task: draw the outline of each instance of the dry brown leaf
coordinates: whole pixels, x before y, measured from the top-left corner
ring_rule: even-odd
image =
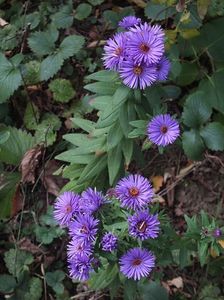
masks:
[[[209,250],[210,254],[213,258],[215,258],[219,256],[217,252],[214,250],[215,249],[211,247]]]
[[[157,192],[158,192],[162,186],[163,184],[163,176],[157,175],[159,176],[153,176],[151,179],[153,186],[153,187],[156,193]]]
[[[41,179],[45,187],[48,192],[49,193],[57,197],[58,196],[61,189],[65,184],[67,181],[59,176],[53,175],[60,167],[60,164],[55,161],[57,160],[51,160],[46,163],[44,172],[42,174]]]
[[[152,202],[153,203],[157,203],[164,204],[165,203],[165,199],[161,196],[156,194],[153,199]]]
[[[20,188],[20,184],[17,184],[16,188],[15,193],[12,200],[11,217],[15,216],[21,209],[22,211],[23,205],[23,198]]]
[[[22,173],[22,177],[21,179],[22,183],[30,183],[34,184],[35,180],[35,177],[36,169],[39,163],[40,158],[42,154],[43,148],[44,147],[39,145],[27,151],[24,156],[22,160],[20,165],[20,169]]]
[[[31,242],[30,239],[24,237],[24,238],[21,239],[18,243],[18,245],[19,249],[30,252],[33,254],[40,253],[42,252],[40,248],[36,245]]]
[[[183,287],[183,281],[182,277],[178,276],[180,277],[177,277],[171,280],[168,280],[167,282],[169,286],[173,286],[177,288],[178,289],[182,289]]]
[[[147,4],[145,1],[141,0],[128,0],[128,2],[133,3],[135,3],[138,7],[143,8],[145,8]]]
[[[101,41],[96,40],[98,41],[94,41],[88,44],[87,47],[88,48],[94,48],[99,46],[103,46],[106,42],[106,40],[99,40]]]
[[[224,249],[224,240],[219,240],[218,242],[223,249]]]
[[[9,24],[8,22],[1,18],[0,19],[0,27],[3,27]]]

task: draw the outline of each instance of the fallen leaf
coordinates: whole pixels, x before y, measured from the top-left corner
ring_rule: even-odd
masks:
[[[177,288],[178,289],[182,289],[183,287],[183,281],[182,277],[178,276],[180,277],[177,277],[171,280],[168,280],[167,282],[169,286],[173,286]]]
[[[106,42],[106,40],[99,40],[101,41],[95,40],[97,41],[94,41],[88,44],[87,47],[88,48],[94,48],[99,46],[103,46]]]
[[[156,194],[152,200],[152,203],[157,203],[164,204],[165,203],[165,199],[161,196]]]
[[[9,24],[8,22],[1,18],[0,19],[0,27],[3,27]]]
[[[163,176],[159,176],[161,175],[157,176],[153,176],[151,179],[155,192],[158,192],[162,186],[163,184]]]
[[[211,247],[209,251],[211,256],[214,258],[218,257],[219,256],[218,253],[214,250],[215,249]]]
[[[223,249],[224,249],[224,240],[219,240],[218,242]]]
[[[31,242],[30,239],[24,237],[24,238],[21,239],[17,244],[19,249],[22,250],[27,251],[33,254],[41,253],[42,252],[40,248],[36,245]]]
[[[34,184],[35,180],[36,169],[39,163],[40,158],[42,154],[43,148],[44,147],[39,145],[27,151],[24,156],[21,162],[20,166],[19,170],[20,169],[22,174],[22,178],[21,179],[22,183],[30,183]]]
[[[57,197],[58,196],[61,189],[65,184],[68,181],[59,176],[53,175],[60,167],[61,165],[54,160],[51,160],[46,163],[44,172],[42,173],[41,180],[43,182],[44,186],[48,192],[49,193]]]
[[[128,2],[132,3],[132,2],[136,4],[137,6],[141,8],[145,8],[147,4],[145,1],[141,0],[129,0]]]
[[[12,200],[11,217],[15,216],[18,212],[22,210],[23,206],[23,198],[20,188],[20,184],[17,184],[16,188],[15,193]]]

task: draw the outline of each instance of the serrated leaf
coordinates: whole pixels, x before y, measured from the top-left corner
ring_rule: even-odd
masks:
[[[186,99],[184,106],[184,108],[183,115],[182,115],[184,123],[185,124],[190,127],[197,128],[199,127],[209,119],[211,115],[212,111],[211,107],[210,106],[204,99],[204,93],[200,91],[197,92],[192,94]]]
[[[52,287],[54,291],[58,294],[62,294],[64,290],[64,287],[62,283],[61,285],[61,281],[65,278],[65,274],[64,272],[60,270],[57,270],[53,272],[47,272],[45,276],[47,284]]]
[[[0,292],[3,293],[11,293],[15,288],[17,284],[15,278],[12,276],[7,274],[4,274],[0,275]]]
[[[155,4],[151,2],[148,2],[147,6],[145,8],[144,12],[146,17],[153,20],[163,20],[167,18],[172,16],[176,12],[174,7],[170,6],[168,6],[165,4]]]
[[[81,5],[80,3],[76,9],[76,12],[74,17],[78,20],[82,20],[88,17],[91,13],[92,9],[91,5],[90,5],[86,3],[81,3]]]
[[[114,182],[117,177],[119,170],[121,167],[122,158],[122,154],[120,145],[118,145],[118,146],[114,148],[108,152],[108,158],[107,162],[108,166],[109,180],[110,185],[113,186]]]
[[[5,131],[1,132],[0,130],[0,144],[4,144],[8,139],[10,135],[10,132],[9,131]]]
[[[59,50],[64,60],[76,54],[80,51],[84,44],[85,40],[83,36],[77,35],[70,35],[64,39],[60,45]]]
[[[185,132],[183,133],[182,138],[183,148],[185,153],[190,159],[195,160],[199,160],[201,159],[204,148],[205,148],[202,140],[198,131],[190,130],[192,131]]]
[[[57,12],[51,16],[51,19],[54,25],[58,28],[63,28],[63,29],[67,28],[71,26],[73,22],[73,14],[72,16],[73,10],[73,5],[68,4],[61,7],[58,12]]]
[[[30,265],[33,261],[33,257],[31,253],[24,251],[23,251],[16,249],[10,249],[9,251],[5,252],[4,259],[6,265],[9,272],[9,273],[18,278],[21,273],[22,272],[26,269],[28,265]]]
[[[224,150],[224,126],[217,122],[214,122],[210,123],[200,130],[200,134],[202,137],[206,145],[209,149],[217,151],[220,150]]]
[[[75,91],[70,81],[65,79],[63,79],[59,78],[61,79],[56,79],[50,82],[49,87],[52,92],[53,92],[53,99],[58,102],[66,103],[70,101],[75,95]]]
[[[41,81],[47,80],[54,76],[61,68],[63,64],[64,60],[63,57],[60,52],[55,54],[54,54],[47,57],[41,62],[40,71],[40,77]]]
[[[39,61],[33,60],[34,61],[30,61],[24,65],[23,66],[23,71],[22,69],[23,74],[23,78],[27,86],[28,85],[32,85],[38,83],[40,80],[40,67],[41,65]]]
[[[42,282],[40,278],[34,277],[32,277],[29,281],[28,287],[28,291],[26,291],[26,292],[23,299],[26,300],[31,300],[29,299],[36,300],[40,300],[42,295],[42,290],[43,290],[42,286]]]
[[[55,49],[55,42],[57,39],[58,35],[54,35],[56,34],[54,32],[53,35],[51,30],[47,30],[49,31],[41,32],[42,31],[32,33],[28,39],[28,44],[31,50],[38,56],[42,56],[53,53]],[[56,40],[55,38],[56,36]]]
[[[55,239],[54,238],[61,236],[64,232],[61,228],[57,227],[38,226],[37,227],[36,225],[35,231],[36,237],[38,241],[42,243],[47,245],[48,244],[53,243],[51,242]]]
[[[14,91],[18,89],[22,82],[22,78],[19,69],[12,64],[1,52],[0,54],[0,103],[2,103],[6,101],[14,92]]]
[[[7,141],[2,145],[0,145],[0,161],[10,164],[15,165],[19,165],[23,157],[27,150],[32,148],[35,143],[35,139],[29,134],[19,129],[11,127],[5,127],[4,129],[5,131],[10,133],[10,135]]]

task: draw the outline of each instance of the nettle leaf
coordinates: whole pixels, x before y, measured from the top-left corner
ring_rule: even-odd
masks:
[[[2,103],[6,101],[22,83],[22,79],[20,71],[17,66],[16,67],[13,63],[13,58],[11,59],[11,63],[1,52],[0,55],[0,103]]]
[[[31,149],[34,145],[35,143],[35,139],[29,134],[24,131],[21,130],[13,127],[5,127],[4,129],[5,131],[10,133],[10,135],[7,141],[2,145],[0,145],[0,161],[17,166],[18,165],[19,165],[23,157],[27,150]]]
[[[45,276],[47,284],[51,287],[52,287],[54,291],[58,294],[62,294],[64,290],[64,287],[62,283],[61,283],[65,277],[65,273],[64,272],[60,270],[57,270],[53,272],[47,272]]]
[[[205,149],[203,141],[201,137],[200,136],[199,132],[195,130],[191,130],[183,133],[182,138],[183,148],[185,153],[190,159],[195,160],[200,160],[204,149]]]
[[[42,56],[53,53],[55,49],[55,41],[57,40],[58,36],[58,34],[56,34],[50,30],[48,30],[44,32],[36,32],[32,33],[28,39],[28,44],[30,48],[36,55],[41,56]]]
[[[158,20],[163,20],[174,15],[176,12],[175,8],[171,6],[167,6],[166,4],[156,4],[149,2],[145,8],[145,16],[149,18],[149,19]]]
[[[6,266],[9,272],[9,273],[18,278],[23,271],[26,270],[27,270],[27,266],[31,264],[33,261],[33,257],[31,253],[26,251],[22,251],[17,249],[10,249],[9,251],[5,252],[4,259]]]
[[[73,22],[73,6],[71,1],[68,5],[65,5],[59,8],[59,11],[52,15],[51,14],[51,19],[54,25],[58,28],[67,28],[71,26]]]
[[[224,126],[217,122],[214,122],[210,123],[200,130],[200,134],[202,137],[206,145],[209,149],[217,151],[220,150],[224,150]]]
[[[50,90],[53,92],[53,99],[58,102],[66,103],[70,101],[75,95],[75,91],[70,81],[65,79],[56,79],[52,81],[51,82],[49,85]]]
[[[184,124],[190,127],[197,128],[199,127],[209,119],[211,115],[212,111],[211,107],[210,106],[204,99],[204,93],[200,91],[199,91],[195,93],[194,93],[187,98],[184,105],[184,109],[182,117],[183,117]]]
[[[0,275],[0,292],[3,293],[9,293],[13,292],[13,291],[15,288],[17,284],[15,278],[12,276],[7,274],[4,274]]]
[[[81,36],[76,35],[73,35],[66,37],[62,42],[59,47],[55,52],[54,54],[47,57],[42,61],[41,66],[40,74],[41,80],[47,80],[52,77],[59,71],[63,64],[64,60],[78,53],[81,49],[85,41],[85,39]]]
[[[88,17],[91,13],[92,9],[91,5],[90,5],[86,3],[81,3],[81,5],[80,3],[76,9],[76,12],[74,17],[78,20],[82,20]]]

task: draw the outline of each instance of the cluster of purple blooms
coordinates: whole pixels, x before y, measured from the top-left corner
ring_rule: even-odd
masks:
[[[114,70],[118,72],[125,85],[135,89],[137,88],[144,89],[157,81],[161,81],[166,80],[170,69],[170,63],[165,54],[165,35],[163,30],[160,25],[151,25],[147,23],[143,23],[141,19],[133,16],[129,16],[120,21],[118,25],[125,31],[115,34],[112,38],[108,39],[106,44],[104,47],[104,51],[103,60],[105,68],[110,70]]]
[[[100,220],[95,217],[101,207],[111,201],[101,193],[91,188],[89,188],[80,195],[70,192],[65,192],[57,198],[54,207],[54,218],[61,227],[67,227],[71,239],[67,248],[68,268],[71,277],[78,280],[83,281],[87,280],[89,277],[94,265],[94,249],[100,224]],[[129,235],[135,239],[143,241],[150,238],[154,239],[158,237],[160,223],[157,215],[150,214],[148,210],[148,206],[152,200],[153,194],[153,189],[149,181],[141,175],[129,175],[118,182],[114,190],[116,197],[120,201],[121,207],[135,212],[127,218]],[[152,252],[143,248],[137,247],[128,250],[119,260],[120,270],[127,278],[138,280],[149,275],[155,264],[155,257]],[[118,236],[111,232],[105,232],[98,243],[103,251],[110,252],[116,251],[119,244]]]

